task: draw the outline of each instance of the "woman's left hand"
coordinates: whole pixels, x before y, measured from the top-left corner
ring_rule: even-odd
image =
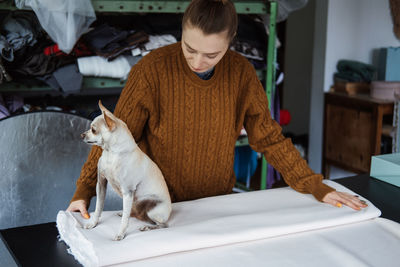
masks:
[[[346,205],[354,209],[355,210],[359,210],[368,206],[365,201],[361,200],[360,200],[358,196],[343,192],[333,191],[324,196],[325,197],[321,200],[324,202],[332,205],[338,207],[342,207],[342,205]]]

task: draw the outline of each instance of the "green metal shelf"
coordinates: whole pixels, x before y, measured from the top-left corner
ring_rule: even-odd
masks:
[[[82,84],[82,90],[86,90],[104,88],[104,89],[113,88],[122,88],[125,84],[126,81],[122,81],[118,79],[105,78],[89,77],[84,77]],[[22,84],[14,82],[7,82],[0,85],[0,93],[21,92],[46,92],[54,91],[56,90],[46,85],[40,86],[41,85],[31,86]]]
[[[95,11],[102,12],[126,12],[167,13],[182,13],[186,8],[189,4],[191,2],[186,0],[178,1],[180,0],[154,1],[130,1],[96,0],[92,0],[93,8],[94,6]],[[245,14],[258,14],[266,12],[266,6],[265,1],[247,1],[249,2],[234,1],[238,13]]]
[[[118,1],[112,0],[92,0],[93,6],[96,12],[142,13],[182,13],[191,2],[187,0],[169,0],[159,1],[141,0],[143,1],[133,0]],[[125,85],[125,81],[121,81],[117,79],[90,77],[84,77],[82,86],[82,90],[115,88],[122,87]],[[237,0],[233,0],[238,13],[241,14],[265,14],[268,0],[253,0],[247,1]],[[55,91],[48,86],[28,86],[12,82],[0,84],[0,92],[38,92]],[[0,3],[0,10],[17,10],[13,1],[9,0]],[[261,81],[266,77],[265,71],[258,69],[257,74]]]
[[[99,90],[97,89],[120,88],[125,86],[126,81],[121,80],[117,79],[108,78],[92,77],[84,77],[81,90],[85,91],[93,89]],[[54,91],[54,89],[46,85],[40,86],[29,86],[15,82],[5,82],[2,84],[0,84],[0,93],[23,92],[39,92]],[[257,70],[257,74],[260,79],[266,76],[263,70]]]
[[[93,7],[96,12],[100,12],[139,13],[182,13],[191,2],[187,0],[168,0],[160,1],[140,0],[142,1],[134,0],[117,1],[113,0],[92,0]],[[241,14],[265,14],[267,9],[267,1],[263,0],[238,1],[234,1],[237,12]],[[0,3],[0,10],[17,10],[13,1],[8,1]]]

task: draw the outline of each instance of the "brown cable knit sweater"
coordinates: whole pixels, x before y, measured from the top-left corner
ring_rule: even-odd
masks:
[[[235,180],[233,168],[235,144],[243,124],[247,132],[250,145],[256,151],[264,153],[268,162],[278,170],[289,185],[299,192],[311,193],[320,201],[332,189],[321,182],[323,177],[314,173],[300,156],[290,140],[285,138],[278,123],[271,119],[266,95],[253,67],[243,56],[229,50],[215,67],[215,72],[210,80],[203,80],[190,70],[183,55],[180,42],[156,50],[143,58],[132,69],[126,85],[121,94],[114,113],[118,117],[126,122],[140,148],[152,158],[160,168],[166,180],[173,202],[231,193]],[[85,199],[89,204],[90,198],[95,195],[97,163],[102,151],[99,147],[93,147],[77,181],[77,188],[72,200]]]

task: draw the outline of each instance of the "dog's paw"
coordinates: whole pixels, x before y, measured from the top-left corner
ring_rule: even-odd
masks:
[[[114,238],[113,240],[115,241],[119,241],[123,239],[124,239],[125,235],[126,234],[117,234]]]
[[[120,217],[122,217],[123,213],[122,211],[118,212],[115,214]]]
[[[86,229],[91,229],[95,227],[96,227],[97,223],[88,223],[84,225],[83,228]]]

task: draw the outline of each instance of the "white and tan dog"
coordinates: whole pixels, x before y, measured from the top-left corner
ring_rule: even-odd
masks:
[[[159,168],[137,145],[130,131],[124,122],[116,117],[102,105],[100,100],[99,105],[102,112],[101,116],[96,117],[92,123],[90,129],[82,134],[83,141],[89,144],[100,146],[103,150],[102,154],[98,162],[98,177],[96,191],[97,195],[96,208],[90,222],[83,227],[87,229],[93,228],[97,225],[104,206],[107,183],[108,181],[113,188],[123,199],[123,208],[121,224],[119,231],[113,240],[120,240],[124,238],[129,221],[129,217],[133,216],[141,220],[154,224],[154,226],[144,226],[139,230],[146,230],[167,227],[166,223],[169,218],[171,211],[171,201],[167,186],[163,176]]]

